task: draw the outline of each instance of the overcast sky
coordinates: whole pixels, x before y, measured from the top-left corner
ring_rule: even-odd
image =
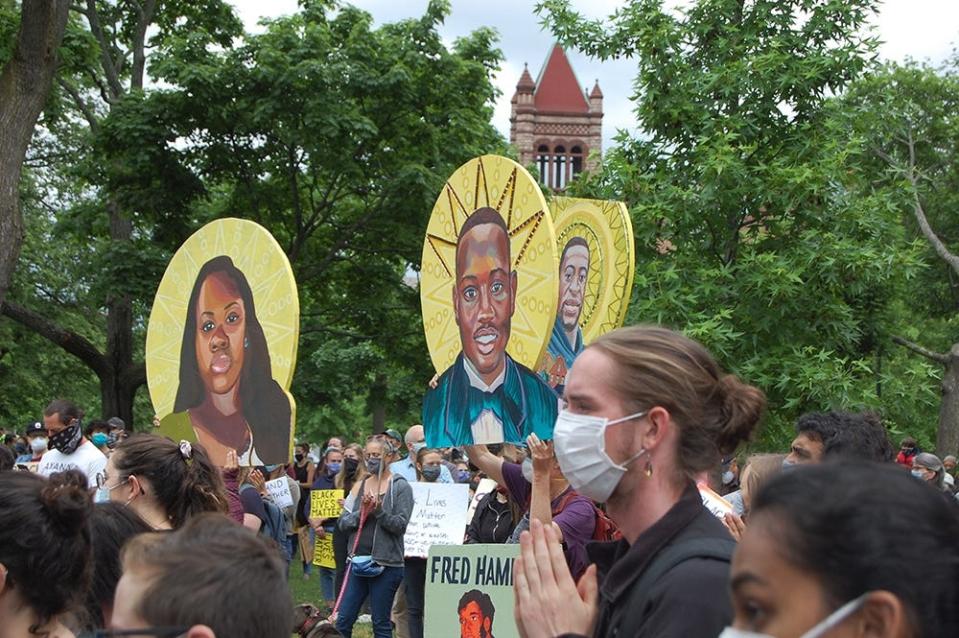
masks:
[[[510,101],[524,64],[528,63],[534,80],[553,43],[552,35],[541,28],[538,17],[533,13],[535,0],[452,0],[452,13],[439,31],[449,42],[481,26],[494,27],[500,35],[499,47],[506,57],[495,81],[502,94],[497,103],[493,123],[508,139]],[[959,39],[959,0],[885,0],[875,23],[877,34],[883,42],[880,53],[883,58],[900,61],[908,57],[939,63],[948,56]],[[600,62],[570,50],[569,57],[581,85],[590,87],[597,78],[604,93],[604,148],[608,147],[617,129],[636,130],[630,99],[636,64],[628,59]],[[370,12],[378,24],[423,15],[428,0],[354,0],[350,3]],[[258,19],[293,13],[297,8],[296,0],[233,0],[248,30],[258,31]],[[592,17],[603,17],[622,4],[621,0],[572,0],[578,11]]]

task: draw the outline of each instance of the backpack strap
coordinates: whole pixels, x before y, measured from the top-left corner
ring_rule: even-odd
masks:
[[[735,550],[737,543],[731,539],[713,538],[694,538],[680,541],[667,547],[656,555],[632,588],[633,594],[630,598],[628,608],[633,609],[645,610],[650,600],[656,584],[663,576],[675,567],[688,560],[696,558],[710,559],[729,563]]]

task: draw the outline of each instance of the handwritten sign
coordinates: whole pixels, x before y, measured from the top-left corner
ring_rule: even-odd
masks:
[[[499,638],[519,638],[514,619],[513,564],[520,551],[517,544],[465,545],[433,546],[429,551],[426,570],[424,638],[449,638],[450,628],[457,626],[462,618],[467,625],[475,623],[478,635],[495,636]],[[477,618],[474,612],[492,609],[488,616],[481,613]]]
[[[313,564],[320,567],[324,567],[332,569],[336,567],[334,551],[332,541],[332,534],[327,533],[324,538],[316,538],[314,551]]]
[[[311,497],[310,518],[336,518],[340,516],[343,508],[339,505],[338,501],[343,498],[343,490],[335,490],[315,490],[311,491]]]
[[[467,525],[472,521],[479,501],[482,496],[492,491],[497,487],[497,483],[493,480],[488,478],[484,478],[479,481],[473,497],[470,503],[467,518]]]
[[[281,477],[264,483],[275,504],[282,509],[293,506],[294,502],[290,491],[289,482],[286,477]]]
[[[469,498],[467,484],[447,484],[415,482],[411,484],[413,492],[414,505],[404,538],[405,552],[406,557],[426,557],[431,545],[457,545],[462,544],[465,532],[467,511]]]

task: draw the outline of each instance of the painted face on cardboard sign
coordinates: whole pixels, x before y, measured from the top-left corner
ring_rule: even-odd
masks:
[[[572,332],[578,325],[583,308],[584,296],[589,268],[589,250],[587,246],[581,245],[573,245],[566,249],[560,268],[559,307],[558,311],[564,330]]]
[[[454,290],[454,308],[464,355],[488,384],[502,372],[505,365],[505,354],[510,335],[511,318],[515,309],[516,273],[511,271],[508,233],[494,223],[477,225],[468,231],[459,241],[456,254],[456,284]]]
[[[459,613],[461,633],[461,638],[486,638],[490,635],[491,629],[491,619],[484,615],[478,603],[474,601],[470,601]]]
[[[195,347],[198,369],[207,391],[217,394],[225,394],[235,387],[240,377],[244,363],[245,325],[245,306],[237,288],[225,273],[215,271],[203,282],[197,302]]]

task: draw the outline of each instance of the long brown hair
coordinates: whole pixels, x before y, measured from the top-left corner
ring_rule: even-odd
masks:
[[[679,441],[676,463],[683,475],[691,478],[718,465],[722,455],[732,453],[741,442],[748,440],[759,421],[765,407],[765,397],[762,391],[744,383],[734,375],[724,373],[711,355],[701,344],[669,329],[652,326],[633,326],[612,331],[598,338],[589,348],[604,353],[616,368],[611,375],[613,390],[624,402],[630,412],[638,412],[658,405],[666,408],[679,428]]]
[[[205,449],[199,444],[191,444],[187,455],[179,445],[166,437],[145,433],[131,436],[117,444],[113,456],[113,462],[120,475],[118,479],[123,480],[132,475],[148,479],[158,503],[165,510],[174,529],[182,526],[189,517],[204,512],[228,513],[228,504],[224,484],[218,468],[213,464]]]
[[[356,452],[358,456],[358,462],[356,471],[353,477],[347,476],[346,469],[345,456],[340,470],[335,477],[334,482],[337,489],[344,489],[347,493],[351,490],[354,484],[358,481],[362,480],[368,474],[364,462],[364,450],[359,444],[351,443],[344,446],[343,451],[352,450]]]

